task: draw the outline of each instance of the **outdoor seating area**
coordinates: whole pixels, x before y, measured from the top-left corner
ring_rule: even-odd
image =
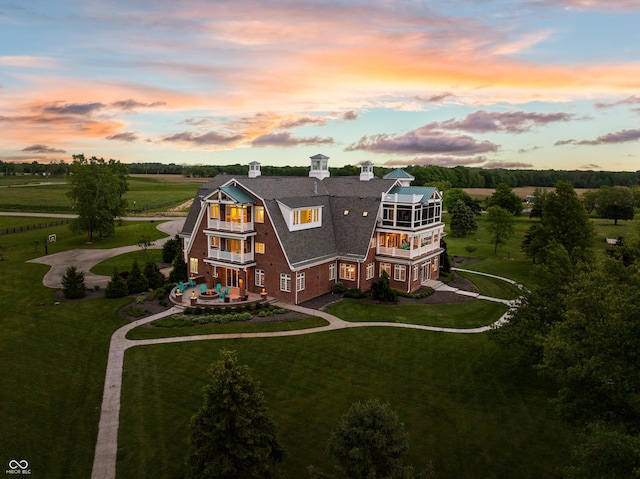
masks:
[[[210,306],[226,304],[243,305],[267,301],[267,294],[246,293],[242,296],[238,294],[238,290],[229,286],[223,287],[218,283],[214,289],[208,289],[205,283],[199,285],[181,281],[171,290],[170,299],[174,304],[189,306]]]

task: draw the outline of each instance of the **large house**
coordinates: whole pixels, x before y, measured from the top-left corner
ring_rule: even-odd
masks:
[[[211,288],[220,283],[231,288],[232,294],[263,293],[289,303],[297,304],[330,292],[337,281],[347,288],[358,288],[366,292],[385,270],[394,289],[412,292],[439,275],[440,240],[443,234],[441,193],[435,188],[410,186],[413,177],[403,170],[396,170],[381,179],[374,176],[372,162],[362,163],[359,177],[330,177],[327,156],[317,155],[311,157],[309,177],[261,176],[260,163],[251,162],[247,176],[220,174],[199,189],[180,235],[190,277]]]

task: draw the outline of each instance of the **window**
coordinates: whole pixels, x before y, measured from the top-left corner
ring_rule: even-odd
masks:
[[[319,212],[319,208],[309,208],[311,209],[293,210],[293,225],[300,225],[314,223],[318,223],[320,217]]]
[[[290,292],[291,290],[291,276],[287,274],[281,273],[280,276],[280,289],[281,291]]]
[[[335,280],[336,278],[336,265],[337,264],[333,263],[329,265],[329,280]]]
[[[352,264],[341,263],[340,266],[340,279],[351,280],[355,280],[355,266]]]
[[[413,268],[413,281],[417,281],[418,279],[419,270],[419,266],[418,265],[414,265]]]
[[[380,263],[380,268],[379,275],[382,276],[382,272],[386,272],[389,277],[391,276],[391,264],[389,263]]]
[[[256,242],[255,245],[255,252],[257,253],[264,254],[265,252],[265,245],[264,243]]]
[[[211,204],[210,205],[210,210],[211,218],[214,219],[218,219],[220,216],[220,205],[217,203],[213,203]]]
[[[264,270],[259,269],[255,269],[255,285],[260,287],[264,287],[265,282],[265,275]]]
[[[198,274],[198,258],[190,258],[189,263],[189,272],[192,274]]]
[[[212,248],[219,248],[220,244],[220,238],[216,236],[211,236],[210,239],[210,243]]]
[[[438,257],[435,257],[433,260],[433,271],[439,270],[438,269]]]
[[[370,244],[370,248],[376,248],[376,238],[374,235],[371,239]]]
[[[217,278],[219,276],[218,271],[218,267],[216,266],[212,266],[211,273],[212,277]]]
[[[406,269],[404,265],[394,265],[394,279],[397,281],[404,282],[406,279]]]
[[[375,263],[372,262],[372,263],[367,264],[366,269],[366,279],[369,280],[373,278],[375,274]]]
[[[264,215],[265,211],[264,210],[264,206],[256,206],[255,209],[255,222],[258,223],[264,223]]]
[[[301,291],[305,289],[305,273],[303,272],[301,273],[297,273],[296,278],[296,291]]]

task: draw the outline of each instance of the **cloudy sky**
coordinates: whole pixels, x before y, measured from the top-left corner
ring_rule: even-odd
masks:
[[[369,0],[365,1],[125,0],[0,0],[0,159],[6,161],[68,161],[77,153],[129,162],[153,162],[188,164],[227,164],[257,161],[269,165],[307,165],[308,157],[321,152],[331,158],[330,165],[358,164],[366,159],[381,167],[423,164],[546,169],[594,169],[636,171],[640,169],[640,0]]]

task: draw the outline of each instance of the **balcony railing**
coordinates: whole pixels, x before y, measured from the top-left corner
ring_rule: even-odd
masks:
[[[247,222],[226,221],[222,220],[209,218],[208,221],[208,229],[229,231],[236,232],[246,232],[254,230],[254,225],[253,221]]]
[[[440,249],[440,247],[437,243],[434,243],[420,247],[412,249],[394,248],[390,248],[386,247],[378,246],[376,252],[378,255],[389,256],[397,258],[402,258],[413,259],[421,257]]]
[[[252,252],[235,253],[233,252],[225,251],[213,248],[209,248],[208,259],[227,261],[229,262],[243,264],[254,260],[254,253]]]

